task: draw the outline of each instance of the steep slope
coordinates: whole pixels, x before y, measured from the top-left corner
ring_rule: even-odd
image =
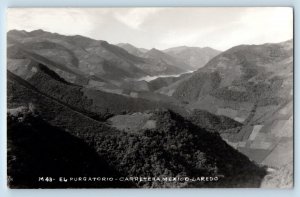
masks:
[[[164,52],[170,55],[179,59],[185,63],[191,66],[195,69],[201,68],[213,58],[222,52],[209,47],[199,48],[201,47],[193,47],[181,46],[179,47],[175,47],[164,50]]]
[[[183,81],[176,86],[172,94],[175,98],[189,103],[188,108],[206,110],[214,114],[227,116],[245,125],[234,132],[221,135],[233,146],[257,162],[276,168],[283,166],[292,166],[287,164],[293,163],[293,53],[293,41],[290,40],[285,42],[273,44],[253,45],[242,45],[234,47],[222,53],[208,62],[206,66],[193,73],[187,80]]]

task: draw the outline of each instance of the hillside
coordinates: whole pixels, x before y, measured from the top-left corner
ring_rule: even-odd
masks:
[[[226,140],[234,147],[255,161],[278,169],[285,166],[293,161],[293,98],[293,41],[291,40],[285,42],[273,44],[253,45],[242,45],[234,47],[222,53],[206,64],[206,66],[196,71],[187,79],[178,83],[173,89],[172,96],[182,101],[189,103],[187,107],[189,110],[196,109],[206,110],[213,114],[227,116],[243,124],[244,126],[221,136]]]
[[[165,51],[162,51],[170,55],[179,59],[185,63],[189,65],[195,69],[193,70],[203,67],[207,63],[213,58],[222,52],[209,47],[199,48],[201,47],[193,47],[181,46],[179,47],[175,47],[163,50]]]

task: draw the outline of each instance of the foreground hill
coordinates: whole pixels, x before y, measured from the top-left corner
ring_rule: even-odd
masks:
[[[194,70],[203,67],[207,63],[213,58],[222,52],[208,47],[201,48],[199,47],[193,47],[181,46],[179,47],[175,47],[167,49],[162,52],[164,52],[172,56],[180,59],[180,60],[194,68]]]
[[[234,47],[222,53],[213,59],[202,68],[195,72],[188,78],[176,84],[176,86],[170,86],[168,92],[174,97],[188,103],[188,109],[199,109],[206,110],[214,114],[227,116],[245,125],[233,132],[221,135],[233,146],[257,162],[276,168],[281,168],[281,166],[289,166],[293,161],[293,71],[293,40],[275,44],[251,45],[242,45]]]
[[[53,126],[43,119],[37,114],[25,108],[20,107],[8,111],[8,118],[7,123],[8,133],[7,140],[8,151],[7,155],[8,169],[8,176],[13,180],[8,184],[12,188],[73,188],[79,187],[88,188],[103,187],[107,188],[118,187],[132,187],[132,185],[115,181],[111,182],[105,182],[101,184],[94,182],[87,182],[77,181],[72,183],[68,182],[57,182],[59,181],[48,182],[49,177],[58,180],[59,177],[73,177],[77,179],[83,176],[98,177],[121,176],[117,170],[107,164],[107,162],[96,153],[94,149],[90,147],[82,140],[76,137],[56,126]],[[42,177],[47,180],[40,181],[39,177]]]

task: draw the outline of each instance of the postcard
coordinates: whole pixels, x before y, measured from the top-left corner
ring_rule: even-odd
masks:
[[[9,188],[216,188],[293,188],[293,100],[293,8],[286,7],[111,7],[93,8],[7,8],[7,183]]]

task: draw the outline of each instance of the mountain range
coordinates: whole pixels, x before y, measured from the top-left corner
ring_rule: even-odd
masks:
[[[141,57],[146,57],[156,59],[170,63],[172,65],[182,65],[180,66],[189,70],[196,70],[202,67],[210,60],[222,52],[209,47],[204,47],[202,48],[198,47],[194,47],[182,46],[170,48],[163,50],[159,50],[154,48],[149,50],[142,48],[138,48],[128,43],[120,43],[116,45],[124,49],[129,53],[136,56]]]
[[[8,174],[17,181],[9,184],[13,188],[61,187],[242,187],[291,187],[293,168],[293,40],[280,43],[271,43],[259,45],[239,45],[222,52],[210,48],[186,47],[177,47],[161,51],[157,49],[141,49],[129,44],[110,45],[107,41],[96,40],[81,36],[68,36],[37,30],[31,32],[12,30],[7,33],[7,66],[8,144]],[[55,184],[51,186],[36,182],[26,183],[31,170],[36,169],[36,176],[45,172],[54,173],[53,166],[59,167],[59,172],[66,170],[66,176],[70,174],[89,175],[97,174],[105,176],[110,173],[114,176],[166,176],[179,177],[208,175],[222,178],[218,183],[163,183],[153,182],[127,184],[116,182],[97,186],[83,184],[67,185]],[[50,151],[52,158],[60,151],[51,145],[52,140],[56,142],[60,135],[69,142],[68,148],[58,160],[41,168],[30,155],[37,157]],[[86,161],[94,160],[101,166],[99,170],[89,163],[91,170],[87,170],[85,163],[79,162],[75,155],[68,153],[77,145],[83,147],[80,154],[86,155]],[[32,151],[39,145],[39,140],[47,141],[43,135],[49,136],[48,144],[44,149]],[[157,76],[155,80],[147,81],[141,79],[148,76]],[[70,169],[73,161],[77,163],[74,170]],[[285,181],[279,181],[282,176],[286,176]],[[59,142],[59,147],[64,147],[63,143]]]
[[[11,30],[13,31],[8,32],[8,58],[18,58],[21,56],[25,56],[29,59],[42,62],[52,67],[71,82],[74,82],[83,78],[99,81],[108,81],[117,82],[129,78],[138,78],[149,75],[168,74],[179,74],[186,71],[186,68],[181,67],[160,61],[135,56],[129,53],[125,50],[115,45],[109,44],[107,41],[95,40],[81,36],[65,36],[54,33],[46,32],[42,30],[37,30],[30,32]]]

